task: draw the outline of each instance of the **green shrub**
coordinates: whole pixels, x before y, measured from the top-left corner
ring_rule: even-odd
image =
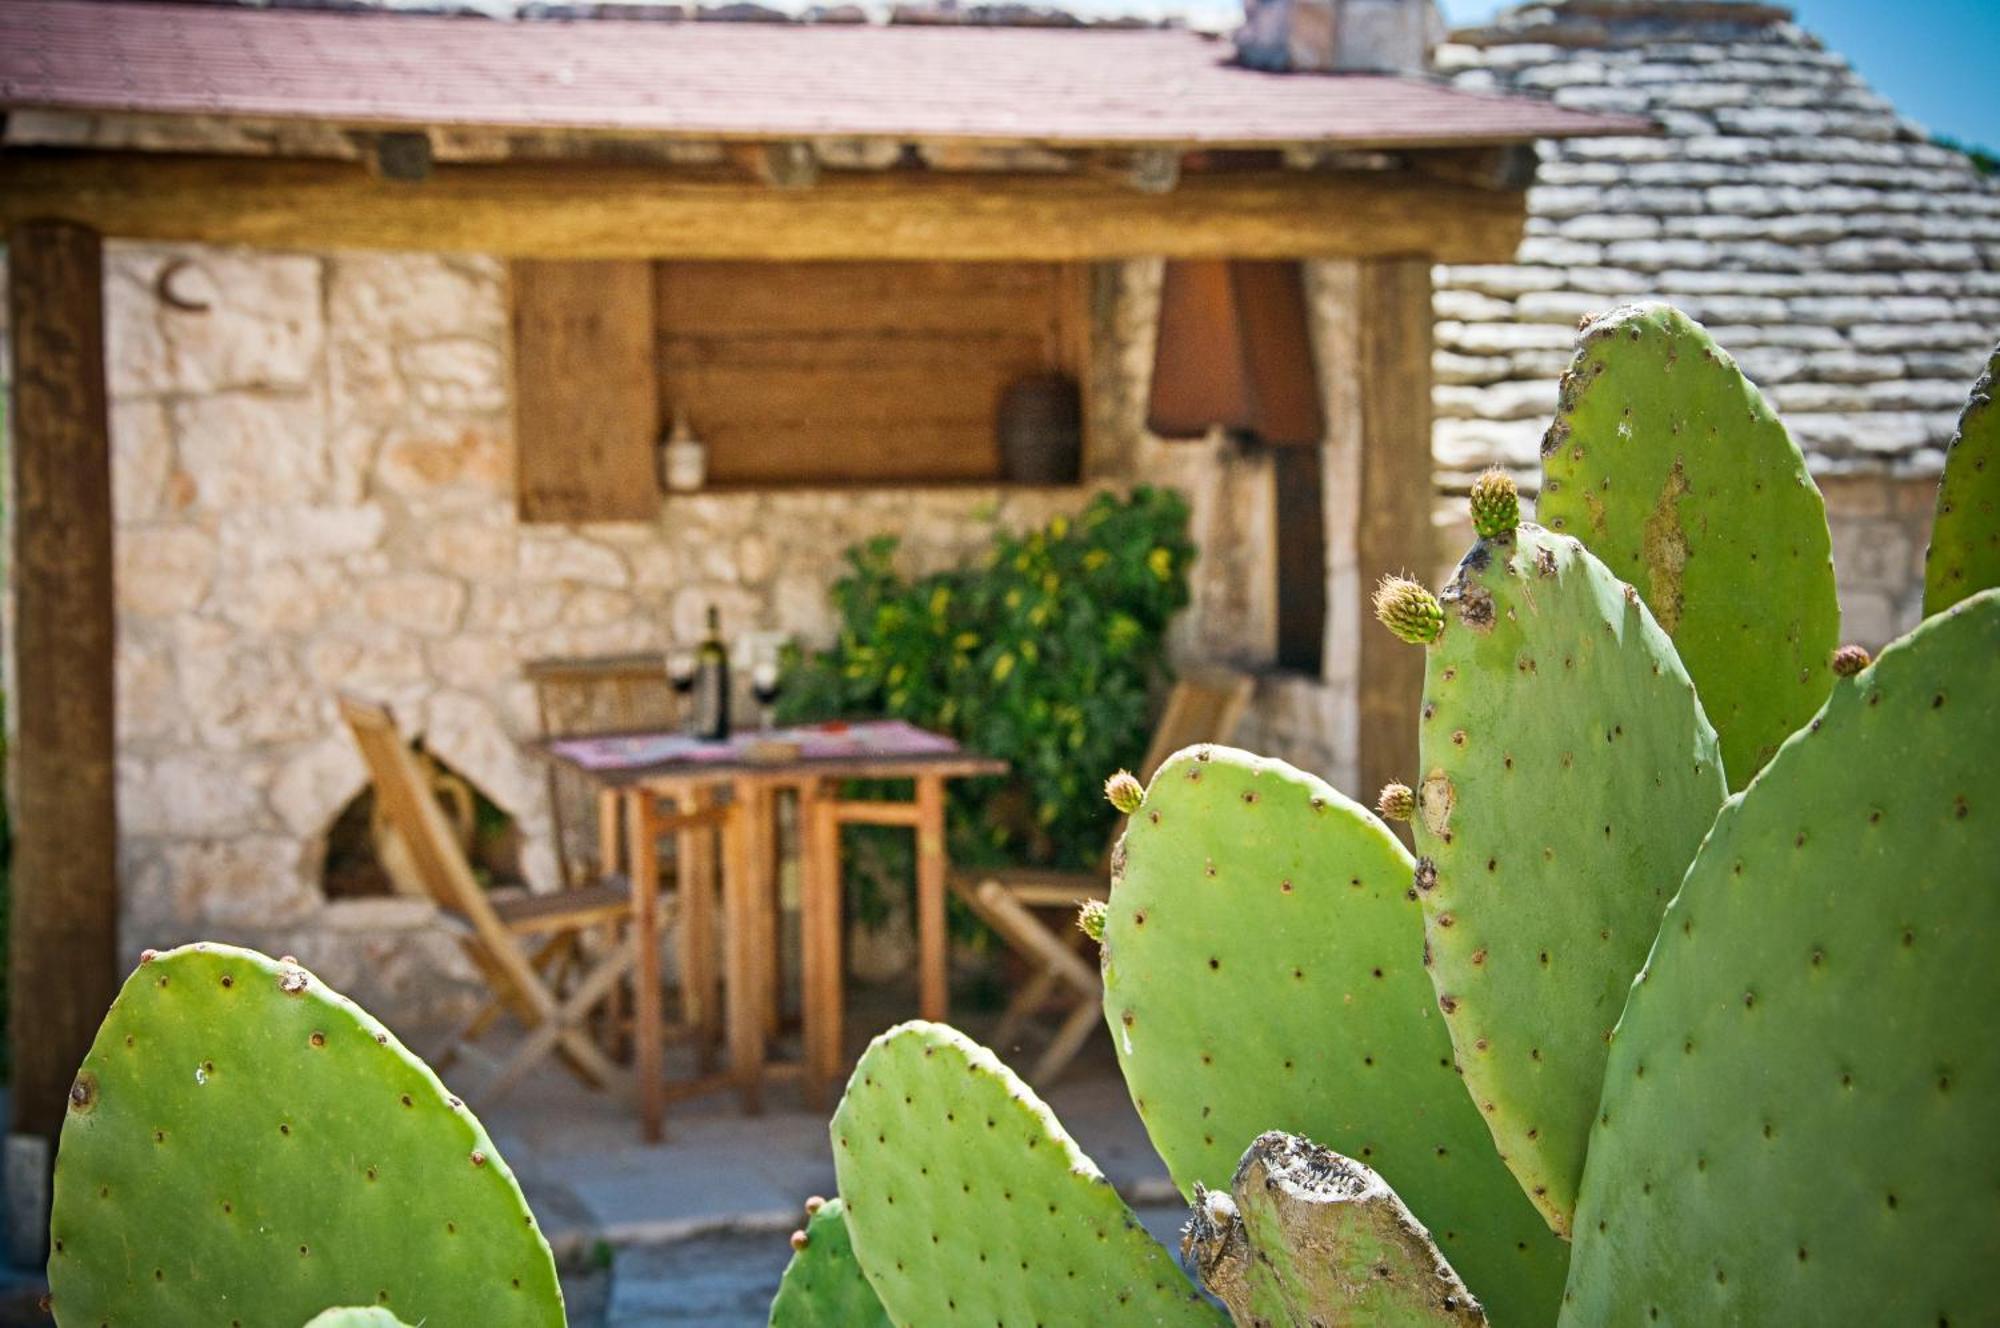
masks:
[[[888,715],[955,736],[970,749],[1008,761],[1013,772],[1005,778],[954,781],[949,810],[950,850],[955,863],[1091,867],[1102,854],[1115,817],[1097,789],[1104,772],[1138,763],[1147,744],[1152,693],[1166,676],[1165,633],[1173,614],[1188,602],[1188,569],[1196,552],[1187,535],[1187,503],[1173,491],[1140,487],[1126,497],[1099,493],[1075,518],[1059,517],[1026,534],[995,529],[991,551],[978,565],[910,579],[896,571],[897,537],[880,536],[846,550],[847,571],[831,588],[841,627],[836,645],[820,652],[789,655],[781,719]],[[890,890],[908,890],[912,881],[908,835],[855,832],[848,837],[850,908],[871,925],[885,918]]]

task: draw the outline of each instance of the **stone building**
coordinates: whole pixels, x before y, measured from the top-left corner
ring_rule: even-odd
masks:
[[[1766,392],[1808,457],[1828,504],[1847,635],[1873,646],[1915,625],[1937,473],[1959,409],[2000,333],[2000,181],[1980,176],[1964,154],[1935,144],[1777,5],[1696,0],[1559,0],[1507,10],[1489,26],[1458,32],[1434,54],[1438,69],[1462,90],[1533,92],[1574,108],[1648,115],[1662,135],[1542,144],[1526,237],[1513,264],[1445,267],[1438,272],[1435,451],[1441,482],[1458,489],[1487,464],[1504,465],[1532,485],[1541,433],[1552,413],[1578,318],[1627,300],[1669,299],[1706,324]]]
[[[36,986],[39,1064],[15,1068],[55,1102],[109,995],[82,981],[111,982],[135,948],[208,935],[293,954],[390,1017],[437,1013],[464,964],[425,901],[330,898],[321,885],[327,835],[365,785],[334,700],[343,688],[390,703],[407,731],[515,819],[528,881],[554,885],[548,808],[524,663],[541,656],[610,656],[692,640],[712,602],[732,628],[823,641],[842,547],[892,531],[917,569],[983,548],[993,521],[1021,525],[1077,508],[1094,485],[1170,484],[1190,496],[1199,560],[1177,652],[1263,671],[1241,739],[1358,790],[1408,766],[1420,657],[1363,631],[1365,589],[1382,573],[1431,561],[1428,381],[1432,261],[1504,262],[1522,236],[1522,188],[1481,168],[1508,148],[1567,133],[1633,133],[1642,123],[1379,75],[1276,78],[1230,65],[1226,46],[1183,32],[974,31],[889,25],[565,24],[56,0],[0,5],[0,220],[8,232],[10,427],[17,502],[11,502],[9,663],[17,800],[40,799],[17,824],[14,929],[69,954],[73,998]],[[588,358],[552,366],[520,355],[524,272],[590,268],[578,335],[593,336],[677,261],[795,272],[822,260],[964,269],[1010,263],[1064,278],[1063,333],[1087,405],[1082,485],[1034,489],[953,471],[954,482],[782,483],[662,497],[652,486],[651,449],[666,415],[651,387],[598,378]],[[1167,442],[1144,429],[1164,258],[1300,260],[1326,427],[1318,448],[1322,663],[1315,673],[1275,673],[1278,562],[1272,451],[1220,439]],[[631,393],[617,444],[640,488],[611,493],[623,516],[540,520],[526,508],[528,465],[596,474],[596,395]],[[572,413],[528,428],[523,402],[567,394]],[[892,458],[913,445],[890,413],[870,455]],[[961,69],[949,100],[913,71]]]

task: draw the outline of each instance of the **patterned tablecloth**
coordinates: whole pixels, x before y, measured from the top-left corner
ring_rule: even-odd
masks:
[[[638,733],[563,739],[548,743],[548,751],[557,758],[587,771],[604,772],[650,769],[678,763],[728,765],[756,762],[759,753],[784,748],[796,749],[796,761],[952,755],[960,750],[956,741],[897,719],[742,731],[721,742],[701,740],[679,732]]]

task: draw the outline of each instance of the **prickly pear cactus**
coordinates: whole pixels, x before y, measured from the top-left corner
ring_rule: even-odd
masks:
[[[392,1313],[379,1307],[331,1308],[312,1319],[304,1328],[411,1328]]]
[[[1330,1324],[1391,1324],[1414,1328],[1486,1328],[1482,1308],[1436,1247],[1430,1235],[1378,1173],[1360,1163],[1292,1135],[1272,1131],[1260,1137],[1244,1155],[1228,1193],[1198,1191],[1182,1242],[1183,1263],[1196,1268],[1204,1284],[1228,1305],[1237,1324],[1267,1328],[1318,1328]]]
[[[2000,585],[2000,406],[1994,402],[2000,381],[2000,347],[1996,349],[1973,389],[1947,455],[1935,511],[1931,541],[1927,554],[1923,612],[1927,617],[1978,591]]]
[[[1555,1231],[1568,1236],[1609,1035],[1670,900],[1726,793],[1716,739],[1671,644],[1638,598],[1575,540],[1530,525],[1473,546],[1443,597],[1446,628],[1428,650],[1419,732],[1421,779],[1413,825],[1419,858],[1414,884],[1422,908],[1433,983],[1468,1088],[1506,1161]]]
[[[1105,1009],[1126,1081],[1151,1137],[1183,1193],[1228,1187],[1244,1152],[1266,1129],[1299,1133],[1377,1169],[1423,1221],[1498,1324],[1547,1324],[1558,1304],[1567,1255],[1503,1165],[1453,1066],[1449,1037],[1421,963],[1421,922],[1409,900],[1412,859],[1385,826],[1327,785],[1280,762],[1216,746],[1179,752],[1158,770],[1122,840],[1104,933]]]
[[[1991,1270],[2000,1264],[2000,1139],[1992,1125],[2000,1073],[1984,1018],[2000,1006],[2000,900],[1994,859],[2000,824],[1991,753],[2000,745],[2000,591],[1987,591],[1926,622],[1836,689],[1825,708],[1720,815],[1670,909],[1615,1035],[1585,1176],[1564,1325],[1733,1323],[1970,1324],[1992,1318]]]
[[[333,1305],[373,1305],[433,1328],[563,1324],[562,1300],[552,1259],[509,1169],[474,1116],[380,1024],[297,965],[229,946],[198,944],[151,956],[126,980],[77,1076],[56,1163],[48,1274],[59,1324],[137,1328],[182,1323],[299,1324]]]
[[[892,1321],[912,1328],[951,1323],[1219,1326],[1227,1322],[1198,1292],[1031,1090],[989,1051],[944,1025],[911,1021],[876,1037],[860,1060],[831,1123],[833,1153],[854,1252]]]
[[[1588,324],[1563,382],[1559,410],[1542,444],[1543,480],[1536,511],[1543,526],[1578,537],[1621,578],[1635,586],[1675,645],[1719,734],[1731,788],[1742,788],[1782,741],[1817,710],[1833,684],[1827,662],[1839,636],[1839,616],[1824,505],[1798,450],[1760,393],[1699,325],[1668,306],[1623,307]]]
[[[793,1237],[794,1253],[771,1305],[769,1328],[886,1328],[890,1321],[856,1260],[845,1219],[842,1200],[836,1197],[811,1209],[807,1227]]]

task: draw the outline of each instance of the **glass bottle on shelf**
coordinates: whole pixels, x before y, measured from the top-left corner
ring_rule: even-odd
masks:
[[[726,741],[730,735],[730,686],[728,651],[721,638],[718,609],[712,604],[707,608],[707,634],[697,648],[694,695],[694,718],[693,733],[696,738],[711,741]]]

